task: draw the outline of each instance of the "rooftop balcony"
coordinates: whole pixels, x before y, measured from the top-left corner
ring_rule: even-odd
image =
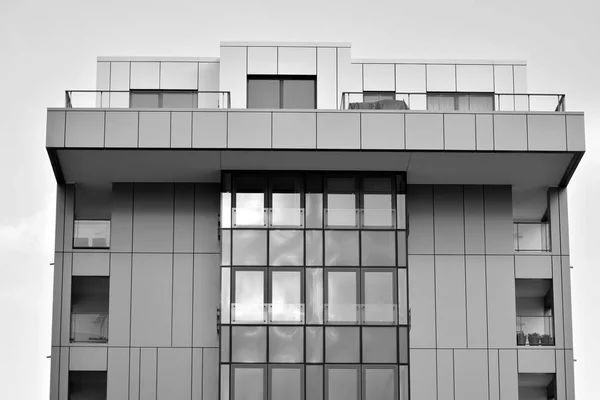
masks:
[[[212,109],[231,108],[231,102],[230,91],[202,91],[180,90],[67,90],[65,94],[65,108],[99,108],[108,109],[127,108],[131,109],[136,108],[201,108]]]

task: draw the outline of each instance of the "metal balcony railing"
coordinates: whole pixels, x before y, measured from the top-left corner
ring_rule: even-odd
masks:
[[[108,313],[104,312],[91,312],[81,313],[71,313],[71,319],[70,342],[106,343],[108,340]]]
[[[553,316],[518,316],[516,320],[516,338],[518,346],[554,346],[555,342]]]
[[[566,112],[565,94],[506,93],[463,93],[459,92],[433,93],[383,92],[388,96],[380,96],[379,106],[375,105],[371,108],[425,111],[435,111],[440,112],[451,111],[494,112],[498,111],[527,112]],[[364,103],[364,92],[343,92],[340,104],[340,109],[362,108],[350,104]],[[456,103],[449,107],[433,107],[429,99],[441,97],[456,98]],[[397,101],[402,101],[405,103],[389,103],[390,97]]]
[[[122,90],[69,90],[65,92],[65,108],[72,108],[193,108],[203,109],[210,108],[231,108],[231,97],[229,91],[193,91],[183,90],[142,90],[138,91]]]

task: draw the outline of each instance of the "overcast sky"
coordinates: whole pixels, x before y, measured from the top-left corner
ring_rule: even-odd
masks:
[[[596,137],[600,122],[600,43],[599,2],[595,0],[503,0],[448,0],[380,1],[368,0],[242,1],[159,1],[0,0],[0,151],[0,399],[39,399],[48,398],[51,309],[55,183],[44,145],[47,107],[63,107],[65,89],[94,89],[96,56],[219,56],[219,41],[351,41],[353,58],[374,58],[527,59],[529,91],[539,93],[567,93],[567,110],[586,112],[587,152],[569,187],[569,199],[575,351],[576,394],[579,400],[600,398],[600,351],[599,340],[600,268],[595,264],[599,240],[600,214],[597,209],[600,196],[600,140]]]

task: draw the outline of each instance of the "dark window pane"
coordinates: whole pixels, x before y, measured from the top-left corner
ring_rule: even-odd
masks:
[[[396,328],[364,327],[362,333],[363,362],[372,363],[397,363],[397,347]]]
[[[162,93],[162,108],[197,108],[197,94],[188,92],[182,92],[178,93]]]
[[[280,109],[280,81],[275,79],[248,79],[248,101],[247,108],[250,109],[264,108],[269,109]]]
[[[253,327],[233,326],[232,329],[232,362],[266,362],[266,327],[262,326]]]
[[[264,368],[235,366],[233,369],[233,387],[232,400],[265,400],[264,392],[265,394],[264,380],[265,382]]]
[[[323,327],[306,327],[306,362],[312,362],[316,363],[323,362]]]
[[[303,327],[269,327],[269,362],[279,362],[290,363],[303,362],[304,346],[303,331]]]
[[[270,248],[269,257],[269,264],[274,266],[285,265],[303,265],[304,263],[303,257],[304,249],[304,236],[303,231],[279,230],[273,230],[269,232],[270,239],[269,244]]]
[[[391,231],[386,231],[382,232],[378,231],[362,231],[362,266],[395,266],[395,232]]]
[[[358,231],[325,231],[325,262],[326,266],[359,266],[359,256]]]
[[[323,367],[320,365],[306,365],[306,400],[323,400]]]
[[[372,368],[366,367],[364,371],[364,400],[396,400],[397,385],[396,380],[397,375],[395,368]]]
[[[267,261],[267,235],[266,231],[235,230],[233,233],[233,265],[266,265]]]
[[[130,108],[159,108],[159,93],[138,93],[130,92]]]
[[[319,268],[306,268],[306,324],[323,324],[323,270]]]
[[[293,80],[283,79],[283,109],[315,109],[316,107],[315,100],[316,102],[315,93],[315,80]]]
[[[327,400],[358,400],[359,396],[359,381],[358,370],[355,368],[337,368],[331,367],[327,369]]]
[[[303,388],[302,370],[299,368],[284,368],[272,367],[271,371],[270,388],[270,400],[303,400],[303,393],[302,386]]]
[[[359,327],[326,327],[325,333],[326,337],[326,363],[347,362],[359,362]]]

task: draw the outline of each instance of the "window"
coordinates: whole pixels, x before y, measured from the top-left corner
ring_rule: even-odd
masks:
[[[107,371],[69,371],[68,383],[69,399],[72,400],[99,400],[106,399],[107,393]]]
[[[132,91],[130,93],[130,108],[198,108],[198,95],[196,91],[168,91],[140,90]]]
[[[494,111],[494,99],[493,94],[489,93],[427,93],[427,110],[432,111]]]
[[[316,109],[316,76],[248,76],[247,104],[247,108],[252,109],[258,109],[262,108],[273,109]]]
[[[72,280],[71,299],[71,329],[70,342],[78,342],[106,343],[108,335],[109,280],[109,277],[105,276],[73,276]]]

